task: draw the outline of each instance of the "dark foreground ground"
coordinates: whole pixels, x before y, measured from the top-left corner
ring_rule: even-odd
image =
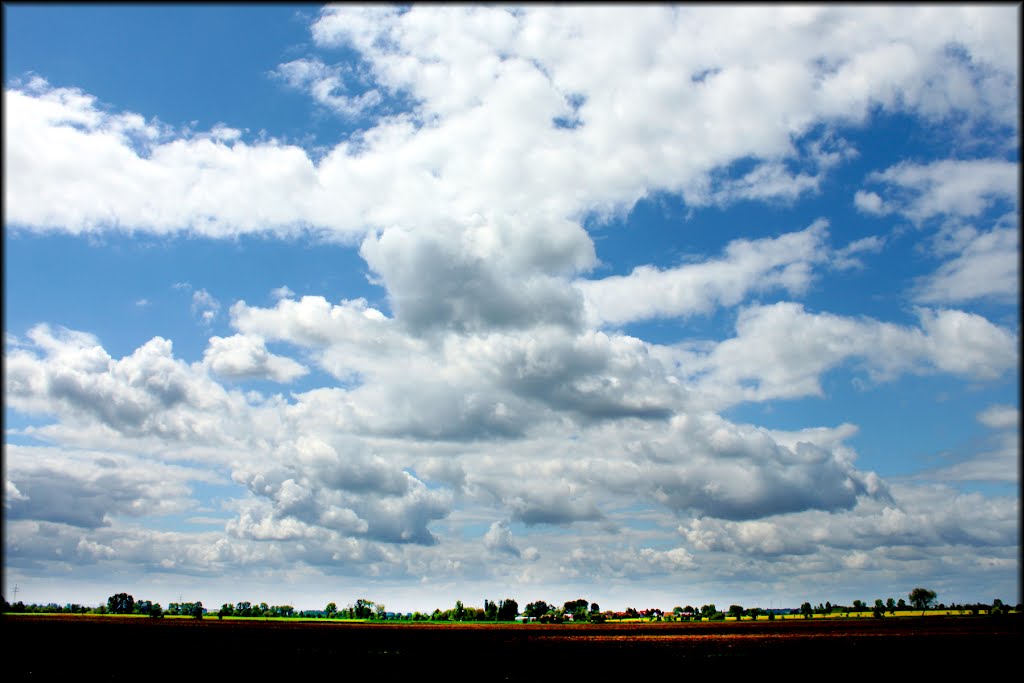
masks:
[[[45,615],[3,616],[3,671],[15,674],[15,680],[198,680],[212,676],[227,680],[304,680],[310,676],[332,680],[471,680],[475,681],[684,680],[703,675],[732,677],[741,674],[756,678],[832,679],[837,672],[873,679],[942,674],[940,681],[955,671],[989,672],[999,662],[1020,661],[1024,620],[1020,615],[997,617],[934,617],[873,619],[583,625],[480,625],[352,624],[319,622],[150,619]],[[820,662],[830,663],[825,672],[818,668]]]

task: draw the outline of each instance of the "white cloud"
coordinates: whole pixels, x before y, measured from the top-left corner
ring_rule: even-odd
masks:
[[[523,226],[560,243],[580,239],[578,222],[585,213],[626,211],[642,196],[661,190],[682,193],[690,204],[750,198],[791,198],[817,186],[819,176],[786,163],[808,161],[821,173],[836,161],[821,149],[831,123],[861,122],[873,106],[937,117],[962,116],[1013,128],[1016,121],[1017,61],[1013,50],[994,46],[1015,44],[1013,7],[817,8],[782,18],[773,10],[698,7],[606,8],[596,12],[573,7],[413,7],[406,11],[370,7],[326,8],[312,28],[318,45],[348,44],[358,50],[364,71],[350,74],[310,56],[283,64],[275,71],[286,83],[305,88],[326,105],[354,114],[380,97],[408,96],[415,110],[371,121],[359,136],[337,145],[317,164],[303,150],[272,141],[249,144],[223,123],[206,135],[174,134],[135,114],[110,114],[87,93],[37,80],[5,90],[7,221],[23,227],[78,232],[114,228],[159,232],[184,231],[219,237],[254,231],[285,233],[307,228],[355,240],[370,230],[417,229],[453,220],[457,242],[475,235],[474,216]],[[547,271],[581,266],[542,248],[535,263]],[[737,182],[721,172],[742,160],[755,160],[755,170]],[[576,121],[574,128],[555,125],[555,119]]]
[[[8,519],[34,519],[89,529],[111,525],[116,517],[160,516],[182,512],[194,508],[195,503],[190,497],[190,482],[216,482],[219,478],[212,471],[202,468],[184,467],[109,451],[85,451],[74,449],[6,444],[5,449],[7,482],[17,495],[6,497]]]
[[[204,353],[203,362],[214,372],[224,377],[242,378],[251,377],[265,377],[278,382],[288,382],[309,372],[305,367],[292,359],[276,355],[267,351],[263,338],[237,334],[226,338],[215,336],[210,338],[208,347]]]
[[[998,429],[1019,428],[1020,420],[1020,411],[1018,407],[1005,405],[993,405],[981,412],[977,417],[980,422],[993,429]]]
[[[331,67],[316,59],[308,59],[304,58],[281,64],[271,74],[285,81],[292,88],[309,90],[316,101],[344,117],[353,118],[379,104],[382,100],[380,93],[373,89],[365,91],[356,96],[343,95],[348,89],[345,84],[345,69],[337,66]]]
[[[220,309],[220,302],[204,289],[193,291],[191,308],[192,314],[197,317],[205,324],[210,324],[216,317]]]
[[[873,214],[900,213],[916,223],[938,216],[974,217],[999,201],[1016,204],[1020,185],[1019,167],[1017,163],[996,159],[977,159],[973,160],[942,160],[923,165],[904,162],[880,172],[871,173],[866,180],[870,183],[883,186],[888,199],[883,199],[875,192],[858,191],[854,201],[861,210]]]
[[[294,298],[295,293],[286,285],[281,285],[283,286],[271,290],[271,296],[276,300]]]
[[[740,311],[736,324],[737,336],[714,345],[708,352],[683,350],[678,360],[683,371],[692,377],[691,388],[726,406],[738,402],[823,395],[820,383],[822,374],[851,359],[859,359],[872,379],[883,382],[905,372],[947,372],[979,379],[992,379],[1018,366],[1018,336],[978,315],[955,310],[918,309],[919,327],[904,327],[880,321],[806,312],[800,304],[784,302],[768,306],[750,306]]]
[[[583,293],[591,316],[596,323],[618,324],[656,317],[682,316],[709,312],[718,306],[734,306],[750,293],[782,288],[792,294],[803,293],[810,283],[812,265],[827,259],[825,244],[827,221],[819,220],[802,231],[754,241],[741,239],[730,242],[722,258],[663,270],[648,266],[637,267],[629,276],[614,276],[598,280],[577,280],[575,284]]]
[[[771,557],[815,556],[830,555],[840,561],[856,553],[870,552],[874,556],[892,555],[904,547],[918,548],[923,557],[929,552],[939,553],[939,548],[964,544],[1007,547],[1015,545],[1016,524],[1013,518],[1019,506],[1009,498],[988,498],[976,493],[961,493],[944,486],[893,487],[893,498],[888,500],[862,499],[851,509],[840,512],[807,511],[748,521],[694,519],[679,528],[680,534],[696,549],[714,552],[752,554]]]
[[[919,478],[923,479],[943,481],[973,481],[1019,483],[1020,479],[1020,411],[1018,407],[998,404],[990,406],[977,415],[977,420],[996,433],[991,434],[983,449],[956,463],[921,474]]]
[[[512,534],[507,522],[499,520],[491,524],[483,539],[484,546],[489,550],[495,553],[519,557],[521,553],[514,543]]]
[[[882,199],[876,192],[859,190],[855,194],[854,203],[857,208],[865,213],[879,215],[883,215],[889,212]]]
[[[963,228],[955,238],[958,248],[956,257],[947,261],[934,273],[919,280],[915,289],[915,300],[925,303],[960,303],[982,299],[990,299],[1009,302],[1017,300],[1020,293],[1020,237],[1018,228],[996,227],[986,232],[979,232],[971,228]],[[948,248],[940,248],[939,253],[945,252]]]
[[[874,236],[870,236],[851,242],[846,246],[834,252],[831,266],[842,270],[863,268],[863,262],[854,255],[865,253],[876,253],[882,250],[886,241],[884,237]]]

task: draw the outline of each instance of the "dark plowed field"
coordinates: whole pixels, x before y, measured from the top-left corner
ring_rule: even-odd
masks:
[[[90,680],[158,680],[164,677],[196,679],[216,674],[228,680],[264,680],[284,676],[325,676],[330,680],[367,676],[366,680],[517,680],[623,680],[615,673],[630,669],[643,679],[743,672],[785,674],[786,670],[802,679],[814,662],[831,661],[829,679],[837,671],[884,671],[886,681],[898,674],[947,674],[965,664],[1015,660],[1022,643],[1023,618],[1018,616],[958,618],[944,617],[737,622],[580,625],[482,625],[352,624],[327,622],[200,620],[17,615],[3,618],[4,671],[15,673],[17,680],[57,680],[85,676]]]

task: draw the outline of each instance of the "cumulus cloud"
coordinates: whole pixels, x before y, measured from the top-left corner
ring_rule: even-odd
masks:
[[[499,554],[509,555],[513,557],[520,557],[521,553],[517,546],[514,543],[512,534],[507,522],[499,520],[491,524],[483,538],[484,546],[490,551]]]
[[[811,313],[798,303],[784,302],[768,306],[751,306],[741,310],[736,323],[737,336],[714,345],[709,351],[684,352],[678,359],[692,378],[691,388],[729,405],[738,402],[823,395],[820,383],[822,374],[849,360],[858,359],[873,381],[885,381],[906,372],[948,372],[968,377],[995,378],[1018,366],[1017,335],[978,315],[956,310],[918,308],[919,327],[907,327],[870,319]]]
[[[292,359],[272,354],[267,350],[263,338],[236,334],[226,338],[215,336],[210,338],[208,347],[204,352],[204,363],[214,372],[224,377],[239,378],[265,377],[278,382],[289,382],[296,378],[308,373],[308,369]]]
[[[920,487],[899,486],[893,488],[893,498],[888,500],[864,498],[853,508],[838,514],[809,511],[749,521],[693,519],[680,528],[680,534],[697,550],[770,556],[811,555],[839,551],[839,557],[847,557],[854,553],[904,547],[918,548],[923,557],[931,548],[972,544],[984,547],[1007,547],[1014,544],[1017,504],[1009,498],[988,498],[976,493],[961,493],[944,486]]]
[[[575,284],[583,293],[592,318],[597,322],[618,324],[660,316],[676,316],[706,313],[719,306],[734,306],[750,293],[780,288],[794,294],[803,292],[810,284],[812,265],[828,258],[825,245],[827,221],[820,220],[802,231],[754,241],[742,239],[732,241],[726,248],[723,258],[662,270],[649,266],[637,267],[629,276],[614,276],[598,280],[577,280]]]
[[[223,439],[222,420],[230,416],[243,420],[246,403],[242,395],[229,393],[199,369],[174,358],[170,341],[156,337],[121,359],[113,359],[92,335],[40,325],[29,330],[29,347],[9,350],[5,353],[5,398],[9,405],[23,412],[58,416],[62,422],[87,425],[98,424],[123,434],[187,441],[218,442]]]
[[[646,194],[660,190],[682,193],[690,204],[749,198],[791,197],[814,186],[818,178],[784,165],[822,144],[820,124],[862,120],[873,106],[941,118],[957,115],[1012,128],[1016,119],[1017,62],[1013,46],[1014,8],[809,8],[791,12],[695,7],[606,8],[597,12],[571,7],[452,7],[442,8],[326,7],[311,29],[317,45],[348,45],[359,53],[368,84],[312,56],[282,64],[274,72],[288,84],[306,89],[327,106],[354,114],[380,98],[408,97],[412,110],[372,121],[359,137],[338,144],[315,164],[303,149],[271,141],[249,144],[223,126],[200,136],[165,130],[136,113],[111,114],[86,92],[51,86],[38,78],[5,90],[7,221],[19,226],[77,232],[114,228],[157,232],[190,231],[212,236],[312,228],[350,239],[378,230],[456,220],[460,241],[474,234],[474,216],[545,227],[537,232],[561,242],[579,231],[578,221],[586,212],[625,211]],[[759,162],[740,182],[718,173],[739,160]],[[1004,171],[981,174],[1004,183]],[[819,171],[826,157],[810,155]]]
[[[30,519],[63,524],[88,529],[111,525],[116,517],[160,516],[185,511],[196,505],[189,495],[191,482],[217,482],[217,476],[209,470],[165,464],[142,458],[104,451],[92,451],[6,444],[5,456],[8,494],[5,499],[8,518],[13,520]]]

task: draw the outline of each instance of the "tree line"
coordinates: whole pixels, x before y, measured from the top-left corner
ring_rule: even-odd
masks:
[[[630,606],[623,612],[601,611],[598,604],[581,598],[564,602],[561,607],[542,600],[529,603],[520,611],[518,601],[508,598],[495,602],[485,598],[483,607],[466,606],[460,599],[450,609],[398,614],[386,611],[385,604],[362,598],[340,609],[335,602],[329,602],[323,610],[298,611],[292,606],[250,602],[224,603],[212,616],[222,619],[228,617],[271,618],[316,618],[376,621],[381,620],[460,622],[511,622],[518,618],[543,623],[560,623],[571,622],[602,623],[610,619],[646,619],[652,621],[723,621],[727,618],[773,619],[779,614],[801,615],[807,619],[817,615],[846,615],[871,611],[873,616],[879,618],[912,609],[924,613],[931,609],[968,611],[976,615],[983,612],[993,615],[1006,614],[1011,608],[997,598],[991,604],[975,603],[956,605],[936,604],[937,594],[928,588],[917,587],[908,594],[907,599],[876,599],[871,607],[861,600],[854,600],[851,606],[805,602],[797,609],[765,609],[734,604],[722,612],[713,604],[702,605],[699,609],[690,605],[674,607],[668,614],[657,608],[638,610]],[[137,600],[130,594],[123,592],[110,596],[105,604],[93,607],[72,603],[65,604],[27,605],[20,601],[10,604],[0,596],[0,609],[6,613],[56,613],[137,615],[158,618],[165,616],[188,616],[198,619],[211,615],[201,602],[170,602],[166,610],[158,603],[147,600]],[[1012,609],[1020,614],[1024,606],[1018,604]]]

